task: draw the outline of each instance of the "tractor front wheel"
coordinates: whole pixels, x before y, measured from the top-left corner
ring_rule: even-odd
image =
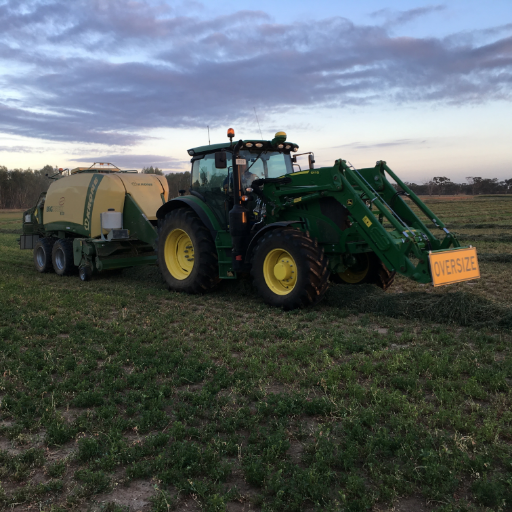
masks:
[[[359,253],[354,255],[356,262],[353,266],[347,268],[344,272],[334,273],[331,276],[331,280],[336,283],[353,285],[366,284],[375,284],[385,290],[393,283],[396,272],[389,272],[385,266],[374,252],[368,253]]]
[[[263,236],[256,246],[252,259],[251,272],[255,286],[267,304],[289,310],[314,305],[320,301],[328,287],[328,260],[316,242],[307,235],[298,230],[292,229],[277,230],[276,229]]]
[[[214,288],[220,280],[219,278],[218,259],[215,244],[208,230],[194,212],[185,208],[180,208],[169,212],[159,227],[158,254],[158,264],[163,277],[171,290],[195,294],[207,292]]]

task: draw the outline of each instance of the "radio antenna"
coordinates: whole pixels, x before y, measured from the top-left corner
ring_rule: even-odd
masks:
[[[208,133],[208,137],[209,145],[211,145],[210,141],[210,137],[209,124],[207,127]]]
[[[263,139],[263,138],[259,122],[257,114],[255,107],[253,107],[254,109],[255,114],[258,126],[260,133],[261,139]]]

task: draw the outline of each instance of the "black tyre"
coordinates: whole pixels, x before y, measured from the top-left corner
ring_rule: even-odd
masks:
[[[219,277],[218,260],[215,244],[209,231],[191,209],[180,208],[169,212],[159,227],[158,254],[158,264],[163,277],[171,290],[195,294],[207,292],[214,288],[220,281]]]
[[[366,284],[375,284],[386,290],[393,283],[396,272],[389,272],[385,266],[374,252],[369,253],[359,253],[354,255],[356,263],[343,272],[331,274],[331,281],[338,283],[353,285]]]
[[[52,262],[55,273],[61,276],[66,276],[74,274],[77,268],[74,264],[73,251],[73,239],[59,239],[54,243],[52,251]]]
[[[52,250],[55,240],[49,237],[45,237],[43,238],[39,238],[34,247],[33,254],[35,267],[38,272],[45,273],[49,272],[53,270],[52,261]]]
[[[255,248],[252,259],[251,273],[255,286],[267,304],[289,310],[314,305],[322,299],[328,287],[328,261],[319,245],[306,234],[294,229],[288,229],[280,230],[276,229],[263,236]]]
[[[88,281],[91,279],[92,275],[92,268],[86,265],[79,268],[79,276],[82,281]]]

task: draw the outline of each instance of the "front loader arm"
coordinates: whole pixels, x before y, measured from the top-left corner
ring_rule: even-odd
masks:
[[[438,240],[396,191],[386,177],[384,171],[390,171],[385,162],[379,162],[375,168],[358,171],[349,167],[342,159],[340,163],[343,191],[343,201],[349,210],[351,218],[358,232],[384,263],[390,271],[394,270],[414,280],[426,283],[431,281],[428,256],[429,251],[445,249],[451,246],[461,247],[455,237],[444,228],[444,224],[414,195],[413,200],[424,214],[432,219],[436,226],[445,230],[446,235],[443,241]],[[381,222],[385,218],[395,230],[388,231]],[[395,173],[390,174],[398,183]],[[375,182],[378,186],[370,184]],[[379,218],[375,215],[378,211]]]

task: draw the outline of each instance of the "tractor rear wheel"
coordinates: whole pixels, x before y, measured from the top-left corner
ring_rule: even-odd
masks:
[[[57,275],[64,276],[71,275],[76,272],[77,268],[74,264],[73,247],[73,239],[60,239],[55,242],[52,251],[52,262],[54,270]]]
[[[355,254],[356,263],[343,272],[335,273],[331,274],[331,280],[336,283],[355,285],[363,284],[367,283],[371,284],[375,284],[385,290],[393,283],[396,272],[389,272],[385,266],[374,252],[369,253],[361,253]]]
[[[219,275],[217,251],[211,234],[194,212],[186,208],[179,208],[168,213],[159,227],[158,254],[158,264],[163,277],[171,290],[195,294],[207,292],[214,288],[220,280]]]
[[[35,267],[38,272],[45,273],[49,272],[53,270],[52,261],[52,250],[55,240],[55,239],[48,237],[39,238],[34,247],[33,254]]]
[[[267,304],[289,310],[314,305],[322,299],[328,287],[328,261],[323,251],[309,235],[295,229],[276,229],[263,236],[255,248],[252,259],[251,272],[255,286]]]

